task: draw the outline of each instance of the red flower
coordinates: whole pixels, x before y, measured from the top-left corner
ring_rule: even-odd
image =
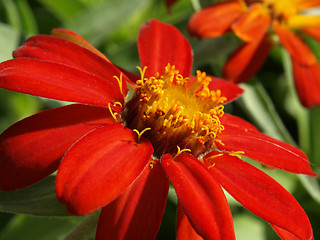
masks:
[[[316,58],[299,36],[292,32],[300,30],[320,41],[320,16],[306,15],[300,12],[306,9],[320,6],[320,2],[311,0],[296,1],[286,0],[259,0],[255,1],[251,0],[233,0],[212,5],[194,14],[190,20],[188,27],[190,34],[200,38],[217,37],[231,30],[244,42],[229,58],[223,70],[223,77],[230,81],[238,83],[247,81],[260,69],[273,45],[272,36],[275,33],[278,37],[280,42],[290,54],[293,68],[293,72],[297,91],[301,102],[306,107],[312,107],[320,104],[320,69]]]
[[[102,207],[96,239],[154,239],[158,231],[166,202],[170,178],[179,199],[178,218],[178,239],[189,239],[193,236],[206,239],[235,239],[231,214],[221,186],[231,193],[235,198],[251,211],[271,223],[278,232],[290,234],[302,239],[311,239],[313,234],[309,221],[304,211],[292,196],[272,179],[262,172],[241,160],[238,156],[243,155],[272,166],[291,172],[315,175],[311,169],[306,155],[298,149],[260,133],[255,127],[241,119],[224,113],[222,103],[232,100],[240,95],[242,90],[232,83],[207,76],[199,71],[196,77],[189,77],[192,64],[192,52],[189,43],[174,27],[154,20],[142,25],[138,39],[138,47],[142,64],[141,77],[118,68],[82,38],[74,33],[59,29],[53,31],[54,36],[42,35],[34,36],[14,52],[15,59],[4,62],[0,65],[0,86],[7,89],[49,98],[80,103],[42,112],[25,119],[15,124],[0,135],[0,189],[7,191],[25,187],[42,179],[58,169],[56,181],[56,193],[59,200],[66,205],[70,213],[78,215],[90,213]],[[126,82],[133,86],[134,94],[130,100],[126,99],[128,90]]]

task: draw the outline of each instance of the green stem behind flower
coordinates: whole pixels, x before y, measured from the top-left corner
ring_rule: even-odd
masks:
[[[315,170],[319,175],[320,150],[319,146],[320,138],[320,125],[318,124],[320,119],[320,109],[319,107],[308,110],[303,107],[298,100],[294,85],[291,62],[289,54],[284,50],[282,50],[282,59],[286,77],[289,87],[289,97],[292,108],[291,107],[291,112],[295,117],[297,121],[298,128],[299,134],[299,142],[300,146],[309,156],[311,163],[315,169]],[[308,176],[304,175],[299,175],[299,178],[306,189],[313,198],[320,204],[320,188],[319,183],[316,178],[312,178]]]
[[[190,0],[193,7],[195,11],[200,11],[201,10],[201,6],[199,0]]]
[[[315,170],[319,175],[319,165],[320,150],[319,146],[320,138],[320,125],[318,124],[320,119],[320,108],[316,108],[309,110],[304,108],[300,103],[296,94],[293,80],[290,57],[283,49],[282,54],[282,59],[285,71],[285,78],[288,82],[288,95],[285,102],[288,112],[296,119],[298,128],[298,139],[300,148],[308,155]],[[250,85],[245,83],[242,87],[245,89],[245,93],[238,101],[240,105],[244,105],[244,109],[263,132],[273,137],[286,142],[292,145],[297,145],[284,125],[270,98],[260,82],[256,81],[252,81]],[[317,178],[313,178],[303,175],[298,175],[301,182],[312,197],[320,204],[320,187]]]

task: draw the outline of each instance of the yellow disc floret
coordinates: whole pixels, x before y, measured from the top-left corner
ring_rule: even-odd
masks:
[[[221,125],[220,120],[224,113],[222,103],[227,99],[221,95],[221,90],[214,91],[209,89],[209,84],[212,80],[203,72],[197,71],[197,76],[193,78],[184,78],[175,67],[168,64],[162,74],[158,73],[154,76],[149,78],[145,77],[146,68],[140,69],[141,79],[136,82],[138,86],[136,89],[132,99],[128,102],[125,114],[126,123],[129,128],[143,131],[143,129],[150,128],[144,135],[150,140],[154,147],[154,154],[157,158],[166,153],[171,153],[173,154],[177,152],[177,146],[182,149],[190,149],[194,156],[198,156],[207,151],[213,146],[215,138],[223,131],[224,127]]]

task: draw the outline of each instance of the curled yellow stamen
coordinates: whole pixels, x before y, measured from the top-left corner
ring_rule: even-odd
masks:
[[[116,77],[118,76],[113,76],[117,81],[119,86],[120,92],[123,96],[124,94],[123,95],[122,81],[122,73],[120,73],[120,78]]]
[[[191,152],[191,149],[182,149],[182,151],[178,145],[177,147],[178,151],[177,152],[173,158],[173,160],[179,155],[183,152]]]
[[[110,113],[115,121],[118,122],[120,122],[121,121],[120,116],[118,113],[112,111],[111,106],[110,102],[109,104],[108,102],[108,108],[110,112]]]
[[[206,162],[210,163],[212,165],[208,166],[208,170],[209,169],[215,166],[215,162],[213,162],[215,158],[222,156],[223,156],[223,153],[219,153],[221,154],[216,154],[211,156],[207,158],[206,157]]]
[[[138,138],[139,141],[140,139],[143,134],[144,133],[149,130],[151,130],[151,128],[146,128],[140,132],[136,129],[133,130],[136,134],[137,132]]]
[[[144,80],[145,72],[147,68],[146,65],[142,70],[138,65],[137,68],[139,70],[142,82]]]
[[[230,156],[234,156],[240,158],[241,160],[241,155],[245,154],[244,153],[244,151],[236,151],[228,153]]]
[[[117,106],[117,105],[122,108],[122,103],[117,101],[112,103],[114,104],[112,105]]]
[[[211,164],[213,165],[208,166],[208,170],[209,169],[215,166],[215,163]]]

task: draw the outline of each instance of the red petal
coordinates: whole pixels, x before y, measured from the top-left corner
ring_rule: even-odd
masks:
[[[320,69],[318,63],[314,63],[316,64],[310,66],[302,65],[297,61],[293,58],[291,58],[294,77],[297,92],[301,102],[304,106],[309,108],[320,105]]]
[[[52,62],[69,66],[99,77],[107,81],[115,87],[119,87],[118,83],[114,77],[115,76],[120,77],[120,71],[108,60],[81,46],[57,37],[46,35],[38,35],[28,39],[22,46],[15,50],[13,54],[15,58],[28,57]],[[126,84],[127,77],[123,74],[123,81],[122,85],[124,94],[126,94],[128,90]]]
[[[137,137],[135,133],[119,124],[112,124],[100,128],[88,134],[79,141],[68,151],[63,159],[58,171],[56,183],[56,193],[58,198],[61,202],[66,204],[70,213],[79,215],[86,214],[98,209],[112,201],[117,197],[136,179],[150,159],[153,151],[152,146],[148,141],[134,142]]]
[[[298,238],[292,234],[274,225],[272,225],[273,228],[280,237],[283,240],[302,240]],[[309,240],[314,240],[314,237],[312,236]]]
[[[113,239],[133,239],[146,240],[155,239],[160,226],[162,217],[165,209],[169,186],[169,181],[162,168],[159,161],[155,160],[152,165],[146,165],[146,166],[141,174],[125,192],[115,200],[102,209],[98,225],[96,236],[96,240]]]
[[[189,33],[194,36],[201,38],[205,38],[214,37],[220,36],[229,30],[230,26],[244,13],[245,7],[241,1],[232,1],[228,2],[215,4],[209,7],[203,9],[192,16],[189,21],[188,26]]]
[[[274,29],[279,38],[279,39],[281,43],[295,60],[301,64],[306,65],[313,65],[317,63],[317,59],[314,55],[301,39],[300,39],[286,27],[284,25],[280,25],[278,22],[274,21],[273,23]]]
[[[241,39],[246,42],[249,42],[254,41],[257,39],[261,39],[266,32],[270,25],[271,21],[270,15],[266,12],[265,8],[259,3],[256,3],[251,5],[246,13],[245,13],[232,25],[232,29],[235,34]]]
[[[310,28],[306,28],[302,29],[302,31],[314,38],[318,41],[320,41],[320,27],[314,27]]]
[[[243,93],[243,89],[241,88],[237,85],[233,83],[226,81],[226,80],[213,77],[211,77],[212,81],[210,82],[208,86],[210,90],[215,90],[215,91],[219,89],[221,90],[221,96],[223,96],[227,98],[227,99],[224,103],[224,104],[232,101],[236,99]]]
[[[119,89],[119,86],[112,84],[108,81],[97,76],[92,73],[85,72],[78,69],[55,63],[27,58],[20,58],[11,60],[1,63],[0,68],[0,87],[10,90],[34,95],[49,98],[66,101],[76,102],[100,106],[108,106],[108,103],[115,101],[122,102],[124,101],[123,96]]]
[[[227,61],[223,69],[223,74],[222,72],[223,77],[230,81],[238,83],[247,81],[254,75],[255,75],[263,64],[268,55],[269,52],[272,46],[272,43],[269,35],[265,35],[262,39],[253,42],[247,43],[242,44],[235,52],[233,52]]]
[[[231,195],[245,207],[252,212],[267,221],[282,228],[287,230],[301,239],[310,239],[312,235],[312,229],[307,216],[299,204],[286,190],[270,177],[261,171],[249,164],[236,157],[225,154],[220,157],[215,157],[211,163],[214,163],[213,167],[209,168],[209,171]],[[205,160],[221,152],[212,152],[204,158]]]
[[[173,159],[171,155],[167,154],[162,157],[161,162],[175,189],[179,200],[183,209],[196,232],[205,239],[219,239],[224,240],[235,239],[232,218],[230,210],[224,194],[218,183],[212,178],[207,170],[202,163],[195,159],[192,155],[183,153]]]
[[[69,30],[61,29],[56,28],[51,31],[52,35],[56,36],[63,39],[67,40],[83,47],[86,48],[95,54],[103,58],[108,61],[109,61],[104,54],[103,54],[89,43],[83,38],[79,35]]]
[[[222,150],[231,151],[243,151],[243,155],[265,164],[291,172],[306,174],[313,176],[317,176],[310,167],[308,158],[302,151],[295,147],[284,142],[277,140],[257,131],[254,127],[250,127],[251,124],[247,123],[243,124],[245,121],[237,117],[226,114],[221,118],[221,122],[225,129],[219,136],[218,138],[221,142],[216,142],[217,147]]]
[[[44,178],[57,169],[60,160],[64,153],[81,137],[99,126],[112,123],[112,119],[105,108],[96,107],[81,105],[70,105],[63,107],[50,110],[37,114],[18,122],[9,128],[0,135],[0,189],[7,191],[25,187],[34,183]]]
[[[161,73],[164,72],[165,68],[169,63],[176,66],[182,76],[187,77],[190,75],[192,64],[192,50],[190,45],[187,39],[180,33],[178,29],[171,25],[165,24],[157,20],[150,20],[141,27],[138,37],[138,46],[142,67],[147,66],[146,76],[154,76],[157,72]]]
[[[203,240],[203,238],[197,234],[195,230],[193,228],[184,212],[183,208],[182,208],[180,203],[178,201],[177,218],[177,240]]]

